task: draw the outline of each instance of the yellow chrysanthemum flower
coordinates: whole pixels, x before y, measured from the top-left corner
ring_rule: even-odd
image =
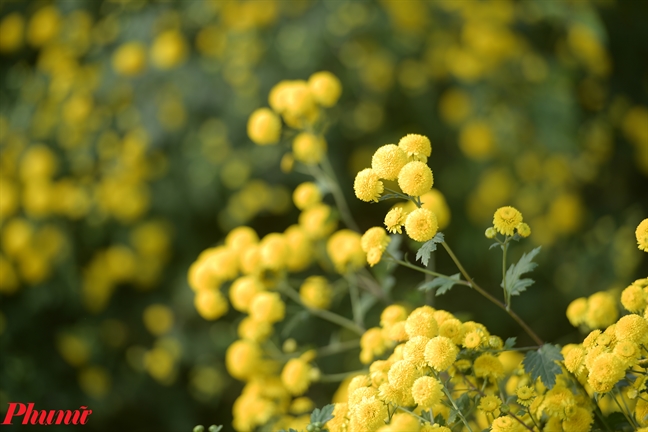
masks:
[[[146,68],[146,50],[144,44],[137,42],[129,42],[120,46],[113,55],[112,60],[112,66],[116,73],[126,76],[134,76],[139,74]]]
[[[646,279],[640,279],[634,282],[623,291],[621,297],[621,304],[629,311],[635,313],[640,313],[646,308],[648,297],[648,290],[646,290],[646,285],[648,285],[648,278]]]
[[[587,298],[584,297],[573,300],[568,306],[566,311],[566,315],[570,323],[575,327],[577,327],[585,322],[588,304]]]
[[[281,377],[282,382],[287,390],[294,396],[302,395],[308,388],[311,382],[311,370],[312,368],[307,362],[300,358],[293,358],[288,361],[282,370]]]
[[[326,153],[327,149],[326,141],[322,138],[306,132],[302,132],[295,137],[292,144],[293,155],[296,160],[308,165],[315,165],[322,161]]]
[[[436,378],[429,376],[424,376],[415,380],[411,390],[413,398],[418,405],[423,408],[429,408],[439,403],[443,397],[443,386]]]
[[[304,210],[322,201],[322,195],[320,190],[315,183],[311,182],[304,182],[297,186],[293,194],[293,200],[296,206],[300,210]]]
[[[372,158],[372,168],[374,171],[380,178],[388,180],[396,180],[400,171],[405,165],[408,162],[406,153],[399,147],[393,144],[388,144],[377,149]]]
[[[525,223],[521,223],[516,228],[518,233],[521,237],[526,238],[530,236],[531,232],[529,225]]]
[[[432,338],[438,335],[438,330],[439,328],[436,320],[434,317],[434,309],[426,305],[416,309],[410,313],[405,322],[405,330],[410,338],[418,336],[423,336],[428,338]]]
[[[459,351],[457,347],[449,338],[441,336],[436,336],[429,341],[425,350],[425,358],[429,366],[440,372],[447,370],[453,363],[455,361]]]
[[[271,110],[267,108],[261,108],[254,111],[249,117],[247,125],[247,132],[250,139],[255,143],[261,145],[275,144],[280,140],[282,126],[280,118]]]
[[[402,234],[402,228],[405,222],[407,215],[402,206],[398,205],[392,208],[386,215],[385,218],[384,223],[390,233],[395,233]]]
[[[408,134],[400,140],[398,145],[407,155],[410,160],[425,162],[427,162],[427,158],[430,157],[432,150],[430,141],[426,136],[415,134]]]
[[[645,343],[648,339],[648,323],[644,317],[634,314],[630,314],[619,319],[616,324],[615,331],[616,337],[619,341],[628,340],[637,343]]]
[[[321,71],[310,75],[308,82],[308,86],[313,97],[317,103],[325,107],[331,107],[336,104],[342,92],[342,86],[338,78],[333,74],[327,71]]]
[[[562,427],[564,431],[587,431],[591,430],[591,425],[594,421],[591,411],[585,408],[577,406],[569,416],[564,420],[563,419]]]
[[[361,361],[366,364],[370,363],[374,356],[380,356],[386,351],[387,347],[383,338],[380,328],[374,327],[375,328],[368,329],[362,336],[360,340],[361,353]]]
[[[363,267],[366,261],[366,255],[361,246],[361,236],[357,233],[347,229],[342,229],[331,235],[327,243],[327,252],[337,271],[342,274]]]
[[[493,355],[488,353],[485,353],[480,356],[474,361],[473,368],[475,375],[480,378],[488,378],[494,381],[504,376],[504,369],[503,365],[499,359]]]
[[[588,383],[596,392],[602,393],[606,393],[612,390],[615,384],[619,382],[625,375],[625,368],[623,362],[615,355],[611,353],[603,353],[594,359],[589,372]]]
[[[299,292],[302,302],[308,307],[316,309],[327,309],[330,305],[333,292],[327,280],[321,276],[310,276],[302,284]]]
[[[194,299],[194,305],[199,314],[206,320],[215,320],[226,314],[228,310],[228,304],[225,298],[220,291],[212,289],[204,289],[197,292]]]
[[[501,234],[512,236],[516,227],[517,227],[522,223],[523,219],[521,213],[513,207],[508,206],[506,207],[502,207],[497,210],[494,215],[493,221],[494,229]]]
[[[264,286],[255,276],[241,276],[233,282],[230,288],[229,297],[233,308],[241,312],[248,312],[249,307],[252,300],[256,294],[264,290]]]
[[[380,227],[373,227],[366,231],[361,238],[361,244],[362,248],[367,254],[367,261],[372,267],[381,260],[382,255],[390,241],[389,237],[384,229]]]
[[[498,396],[494,395],[488,395],[481,398],[478,408],[482,411],[486,413],[494,413],[501,406],[502,402]]]
[[[517,399],[517,403],[521,405],[526,407],[530,406],[533,401],[535,397],[535,391],[532,387],[526,386],[521,386],[516,391]]]
[[[639,224],[636,229],[635,234],[639,249],[648,252],[648,217],[641,222]]]
[[[249,317],[245,317],[239,324],[237,331],[238,336],[242,339],[253,341],[259,343],[263,342],[271,336],[274,330],[272,324],[264,321],[256,321]]]
[[[311,264],[313,256],[313,246],[311,241],[304,230],[298,225],[293,225],[284,230],[284,235],[288,248],[288,256],[286,262],[287,269],[292,272],[298,272],[304,270]]]
[[[380,426],[384,425],[388,416],[387,405],[382,401],[374,397],[364,400],[356,406],[354,408],[350,416],[348,431],[352,432],[369,431],[377,430]]]
[[[478,331],[472,331],[465,334],[463,342],[463,346],[469,349],[474,349],[478,348],[481,344],[482,340],[482,334]]]
[[[249,313],[250,317],[257,321],[262,321],[270,323],[278,322],[283,320],[285,315],[285,305],[278,293],[264,291],[256,294],[252,299],[249,306]]]
[[[433,175],[431,170],[425,163],[418,161],[412,161],[403,166],[398,175],[398,185],[405,194],[416,197],[420,196],[430,191],[433,185]]]
[[[228,373],[233,377],[240,380],[245,380],[257,373],[261,362],[262,351],[258,344],[249,340],[237,340],[227,348],[225,362]]]
[[[242,226],[235,228],[228,233],[225,239],[225,244],[228,248],[233,250],[240,254],[241,252],[249,246],[258,243],[259,239],[257,234],[255,230],[249,227],[245,226]]]
[[[404,344],[403,353],[403,359],[413,364],[417,367],[424,367],[426,362],[424,355],[426,346],[430,339],[424,336],[416,336],[411,338]]]
[[[359,172],[356,176],[354,183],[354,190],[357,198],[366,202],[372,202],[370,201],[378,202],[380,196],[384,190],[384,186],[378,175],[370,167]]]
[[[527,430],[527,429],[511,417],[507,416],[503,416],[495,419],[491,425],[491,432],[521,432]]]
[[[436,234],[438,230],[438,223],[435,214],[429,210],[423,208],[419,208],[411,212],[407,217],[405,223],[406,232],[409,237],[416,241],[425,242],[433,238]]]
[[[585,324],[591,328],[604,328],[613,324],[617,319],[618,313],[615,296],[608,292],[598,292],[588,297],[588,306],[585,318]]]

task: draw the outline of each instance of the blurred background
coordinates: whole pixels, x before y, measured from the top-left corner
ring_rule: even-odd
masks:
[[[246,137],[246,118],[255,109],[267,105],[268,90],[282,79],[307,79],[314,71],[329,70],[342,80],[343,98],[330,113],[329,156],[361,230],[380,224],[391,203],[366,204],[353,197],[352,180],[380,145],[397,142],[407,132],[430,136],[435,186],[445,196],[451,215],[445,237],[477,281],[498,295],[500,256],[483,234],[498,206],[513,205],[520,209],[532,230],[531,238],[512,248],[513,260],[535,245],[542,245],[535,285],[512,304],[544,340],[567,344],[583,337],[564,318],[569,301],[602,290],[619,290],[648,273],[648,258],[635,246],[634,231],[648,209],[648,1],[538,1],[308,1],[145,1],[12,1],[0,1],[0,408],[11,402],[35,402],[36,408],[74,409],[84,404],[94,411],[85,431],[188,431],[198,423],[230,425],[232,405],[243,384],[229,377],[223,365],[225,348],[234,340],[241,315],[234,311],[212,323],[197,315],[186,279],[187,269],[202,250],[218,243],[235,226],[250,225],[261,235],[295,224],[298,212],[291,200],[292,189],[309,177],[278,168],[291,143],[257,147]],[[531,344],[513,320],[462,287],[434,300],[435,306],[485,324],[493,334]],[[398,270],[394,298],[413,305],[421,304],[417,275]],[[358,369],[358,350],[330,358],[335,370]],[[308,395],[320,405],[329,400],[337,385],[315,385]],[[456,273],[448,256],[436,256],[437,271]],[[304,329],[295,338],[314,342],[317,331]],[[378,306],[371,316],[377,324]]]

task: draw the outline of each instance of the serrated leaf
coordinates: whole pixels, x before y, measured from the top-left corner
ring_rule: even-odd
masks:
[[[470,397],[468,393],[464,393],[455,401],[456,407],[457,405],[458,411],[453,408],[451,410],[448,419],[448,424],[454,423],[457,419],[459,412],[467,412],[469,406],[471,401]]]
[[[310,422],[315,423],[319,422],[322,424],[324,424],[335,417],[332,414],[334,410],[335,406],[334,404],[329,404],[320,409],[315,408],[311,416]]]
[[[446,426],[446,422],[444,416],[443,418],[442,414],[437,414],[437,415],[434,420],[435,422],[441,426]]]
[[[436,288],[436,295],[438,296],[444,294],[450,290],[460,279],[460,274],[458,273],[453,275],[445,277],[437,277],[420,285],[418,289],[422,291],[428,291]]]
[[[421,416],[424,420],[429,422],[433,424],[434,422],[432,418],[431,414],[429,410],[422,410],[421,412]]]
[[[438,232],[434,237],[423,244],[418,250],[416,255],[416,259],[422,262],[424,266],[428,266],[431,253],[435,251],[438,243],[442,243],[444,240],[444,236],[442,232]]]
[[[514,347],[516,342],[517,337],[509,337],[511,338],[507,338],[504,344],[504,345],[503,349],[508,350]]]
[[[542,382],[548,389],[552,389],[555,385],[556,381],[556,376],[562,373],[562,368],[555,362],[564,360],[558,346],[550,344],[545,344],[536,351],[531,351],[527,353],[523,361],[523,365],[526,372],[529,373],[534,381],[539,377]]]
[[[518,295],[534,283],[534,279],[527,278],[521,279],[522,275],[531,271],[537,267],[537,263],[532,261],[540,251],[541,245],[527,254],[523,254],[519,261],[515,264],[512,264],[507,271],[504,279],[500,285],[506,290],[508,296]]]

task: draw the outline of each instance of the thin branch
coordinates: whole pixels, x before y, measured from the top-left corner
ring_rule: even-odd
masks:
[[[543,345],[544,343],[526,323],[512,310],[499,300],[491,295],[477,284],[473,280],[466,271],[460,262],[445,241],[441,243],[448,253],[455,264],[468,282],[469,285],[490,301],[499,307],[512,317],[538,345]]]

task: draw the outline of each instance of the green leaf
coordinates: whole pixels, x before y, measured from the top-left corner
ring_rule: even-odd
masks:
[[[460,279],[460,274],[458,273],[453,275],[445,277],[436,277],[429,281],[422,283],[418,288],[419,290],[424,291],[428,291],[437,288],[436,295],[441,295],[445,293],[451,289]]]
[[[503,349],[508,350],[509,350],[515,346],[516,340],[518,338],[514,337],[509,337],[511,338],[507,338],[504,344],[504,345]]]
[[[518,295],[534,283],[534,280],[529,278],[521,278],[522,274],[530,272],[537,267],[537,264],[532,261],[540,251],[541,247],[539,246],[527,254],[523,254],[517,264],[512,264],[507,271],[504,279],[500,285],[507,291],[507,296]]]
[[[225,426],[221,425],[211,425],[208,430],[210,432],[220,432],[223,428]]]
[[[454,423],[457,419],[459,415],[459,412],[467,412],[471,402],[471,399],[468,393],[464,393],[455,401],[458,411],[453,408],[451,410],[448,419],[448,424]]]
[[[523,361],[523,365],[526,372],[531,374],[533,380],[540,378],[542,382],[548,389],[552,389],[555,385],[556,381],[556,376],[562,373],[562,368],[555,362],[564,360],[558,345],[545,344],[536,351],[531,351],[527,353]]]
[[[446,426],[446,422],[444,416],[443,418],[442,414],[437,414],[437,415],[434,420],[436,421],[434,422],[438,424],[441,426]]]
[[[416,259],[422,262],[424,266],[428,266],[431,253],[435,251],[437,247],[437,243],[442,243],[444,240],[444,236],[442,232],[438,232],[433,238],[423,244],[418,250],[416,255]]]
[[[425,420],[433,424],[434,422],[434,421],[431,415],[430,410],[422,410],[421,413],[421,417]]]
[[[497,242],[496,242],[492,244],[491,244],[489,248],[489,250],[494,248],[495,247],[499,245],[501,246],[501,243]]]
[[[315,408],[311,416],[310,423],[315,423],[320,422],[322,425],[335,417],[332,414],[334,410],[335,406],[334,404],[329,404],[320,409]]]

